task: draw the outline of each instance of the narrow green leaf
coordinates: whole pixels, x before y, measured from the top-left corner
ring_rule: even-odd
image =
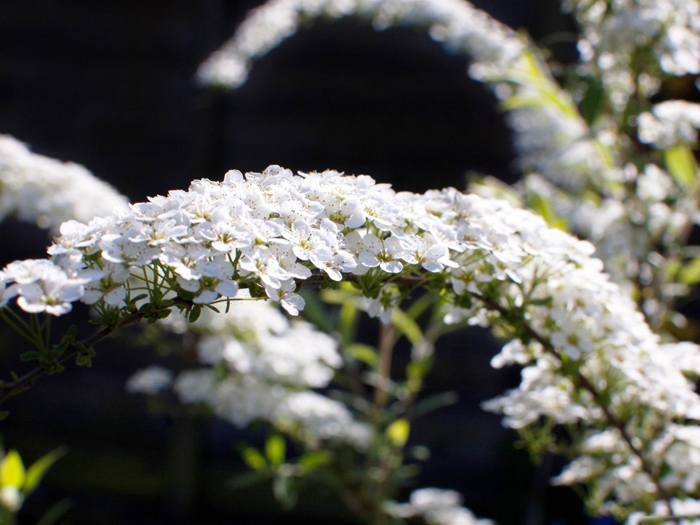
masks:
[[[36,525],[54,525],[73,507],[73,503],[68,499],[63,499],[58,502],[48,509],[44,515],[39,520]]]
[[[309,288],[303,287],[301,290],[300,294],[304,299],[305,303],[304,312],[304,317],[326,333],[334,332],[335,328],[332,318],[329,314],[328,310],[319,299],[317,294]]]
[[[230,480],[230,484],[231,488],[236,489],[240,489],[248,487],[258,483],[266,478],[267,476],[258,471],[254,471],[252,472],[247,472],[237,475]]]
[[[241,452],[242,457],[245,463],[252,469],[257,471],[262,470],[267,468],[267,462],[266,460],[259,451],[252,447],[245,447]]]
[[[0,487],[11,486],[19,488],[23,486],[26,476],[25,469],[20,456],[16,450],[10,450],[0,464]]]
[[[61,447],[45,455],[35,462],[28,468],[25,483],[24,481],[23,491],[28,494],[34,491],[43,478],[48,469],[58,460],[64,456],[67,452],[65,448]]]
[[[424,342],[424,337],[422,331],[417,323],[404,312],[398,308],[394,308],[392,315],[392,322],[395,328],[411,342],[415,346]]]
[[[664,159],[668,172],[681,188],[686,189],[695,181],[698,168],[692,151],[690,147],[686,145],[679,145],[664,151]]]
[[[355,334],[357,323],[357,318],[358,310],[357,305],[350,301],[345,301],[342,305],[340,311],[338,323],[338,328],[341,334],[343,345],[350,345],[355,339]]]
[[[530,208],[544,218],[549,226],[566,231],[567,229],[567,224],[566,219],[557,215],[550,201],[534,193],[528,196],[528,203]]]
[[[432,367],[434,361],[432,357],[426,357],[428,358],[419,359],[411,361],[407,366],[406,370],[408,381],[421,381],[425,377]]]
[[[356,343],[348,346],[344,350],[346,354],[356,359],[365,363],[371,367],[376,368],[379,362],[379,358],[376,349],[367,345]]]
[[[413,408],[410,418],[415,419],[440,408],[454,404],[458,401],[458,395],[454,392],[445,392],[433,395],[419,401]]]
[[[284,463],[286,455],[286,443],[283,437],[277,434],[273,434],[267,439],[265,445],[265,453],[267,458],[271,465],[278,466]]]
[[[299,460],[299,465],[303,468],[305,472],[310,472],[330,462],[332,458],[332,454],[326,450],[319,450],[315,451],[312,451],[302,456]]]
[[[20,359],[23,361],[29,361],[38,359],[40,357],[40,353],[36,351],[29,351],[21,354],[20,355]]]

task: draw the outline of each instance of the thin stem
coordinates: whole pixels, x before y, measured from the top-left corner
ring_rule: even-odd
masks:
[[[376,413],[376,428],[380,429],[383,419],[380,415],[386,404],[388,396],[387,388],[390,378],[393,350],[396,341],[394,336],[395,330],[392,324],[381,323],[378,345],[379,359],[378,370],[378,380],[374,394],[374,401]],[[375,525],[386,525],[388,518],[382,507],[382,503],[386,499],[391,479],[390,459],[392,454],[391,450],[381,451],[379,466],[380,477],[377,486],[377,503],[374,522]]]
[[[2,308],[0,311],[0,317],[19,335],[30,343],[35,347],[37,347],[36,339],[32,336],[33,334],[29,333],[24,327],[20,326],[7,315],[7,312],[15,313],[9,308]]]
[[[15,381],[10,382],[0,381],[0,405],[8,398],[11,397],[32,386],[37,379],[45,374],[47,370],[42,367],[37,367]],[[86,348],[89,348],[108,337],[119,328],[125,327],[136,323],[142,320],[146,314],[141,312],[136,312],[122,319],[118,326],[114,327],[106,327],[81,341],[82,345]],[[61,364],[73,357],[79,352],[78,344],[73,344],[68,347],[65,353],[55,359],[56,363]],[[177,302],[183,305],[190,305],[187,301],[181,299]],[[157,311],[171,307],[154,308],[153,311]]]
[[[395,342],[394,333],[395,329],[391,323],[381,324],[378,346],[379,359],[378,370],[378,383],[375,389],[374,398],[374,402],[379,410],[383,409],[387,400],[387,385],[390,379],[390,373],[393,350]]]

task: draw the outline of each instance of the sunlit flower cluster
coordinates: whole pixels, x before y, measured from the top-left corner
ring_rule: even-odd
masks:
[[[651,111],[640,114],[637,118],[638,133],[640,141],[660,149],[666,149],[681,144],[694,145],[697,141],[697,131],[700,127],[700,104],[677,100],[660,103],[654,106]]]
[[[260,173],[229,172],[223,182],[195,180],[188,191],[175,191],[132,206],[129,211],[83,224],[68,222],[50,250],[53,267],[66,271],[66,281],[78,280],[74,295],[60,298],[69,304],[85,288],[103,294],[103,299],[88,298],[100,308],[115,308],[107,297],[120,287],[107,264],[120,266],[148,284],[138,290],[125,282],[124,310],[128,312],[135,293],[158,288],[165,297],[177,296],[193,305],[213,304],[223,308],[242,290],[277,301],[292,315],[304,306],[296,286],[306,280],[355,281],[370,302],[369,314],[385,317],[412,285],[422,285],[448,298],[445,321],[500,325],[524,342],[501,353],[495,364],[525,364],[522,386],[486,406],[505,413],[507,425],[519,428],[550,418],[559,423],[583,423],[581,429],[611,424],[609,417],[621,417],[632,405],[643,418],[627,420],[627,431],[635,438],[650,440],[643,422],[656,419],[658,432],[673,421],[700,419],[700,399],[683,373],[698,374],[698,346],[687,343],[661,346],[634,305],[602,271],[602,262],[589,257],[594,247],[548,225],[533,213],[449,189],[424,194],[396,193],[387,185],[377,185],[369,176],[349,177],[333,171],[296,175],[275,165]],[[178,380],[175,387],[185,401],[207,401],[222,416],[242,424],[256,417],[294,423],[311,418],[327,424],[333,400],[308,401],[319,394],[307,392],[290,401],[291,378],[317,388],[329,379],[315,372],[305,379],[293,357],[272,343],[268,361],[262,347],[245,348],[245,337],[237,342],[218,340],[208,348],[204,336],[201,348],[204,361],[243,373],[217,382],[210,368]],[[12,265],[5,270],[7,285],[18,295],[20,306],[45,299],[25,296]],[[319,352],[307,351],[308,360],[332,368],[338,364],[331,348]],[[257,376],[277,382],[275,388],[258,388]],[[319,334],[322,346],[331,344]]]
[[[676,75],[697,74],[700,70],[700,6],[693,0],[569,0],[563,4],[574,13],[583,33],[578,46],[582,62],[593,67],[595,74],[600,76],[610,95],[611,100],[618,110],[624,109],[631,95],[638,92],[645,97],[652,95],[660,85],[660,77],[664,74]]]
[[[125,208],[128,200],[108,184],[98,179],[82,166],[74,163],[65,163],[40,155],[31,153],[24,144],[7,135],[0,135],[0,220],[12,215],[20,220],[34,222],[41,228],[51,229],[56,233],[62,222],[72,219],[86,222],[97,216],[110,213],[117,208]]]

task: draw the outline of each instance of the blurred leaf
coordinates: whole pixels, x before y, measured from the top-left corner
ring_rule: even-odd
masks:
[[[424,341],[424,337],[422,331],[417,323],[404,312],[398,308],[394,308],[392,315],[392,322],[395,328],[397,329],[415,346]]]
[[[567,223],[565,219],[557,215],[550,201],[537,194],[531,193],[533,194],[528,195],[528,203],[530,208],[544,218],[548,225],[552,227],[567,231]]]
[[[23,486],[25,479],[25,469],[20,456],[17,451],[12,449],[5,457],[0,465],[0,486],[13,486],[19,488]]]
[[[237,475],[230,480],[230,486],[234,489],[242,489],[251,486],[260,482],[268,477],[264,474],[258,471],[251,472],[247,472]]]
[[[679,280],[683,283],[688,285],[692,285],[700,282],[700,258],[695,258],[687,264],[680,269],[678,276]]]
[[[664,158],[666,167],[669,173],[682,189],[687,189],[695,180],[698,168],[692,151],[690,147],[685,145],[680,145],[671,148],[664,151]]]
[[[24,484],[23,490],[27,495],[34,491],[43,478],[48,469],[58,460],[64,456],[67,452],[65,448],[61,447],[43,456],[29,467]]]
[[[585,94],[580,104],[580,109],[581,115],[589,126],[595,121],[600,114],[605,98],[605,92],[601,78],[586,77],[583,79],[586,86]]]
[[[432,367],[434,361],[432,357],[428,357],[424,358],[411,361],[407,366],[406,371],[409,382],[416,381],[421,381],[425,377]]]
[[[536,97],[528,95],[514,95],[504,100],[499,103],[500,109],[506,111],[510,111],[514,109],[530,106],[534,107],[542,105],[542,101]]]
[[[67,513],[74,504],[68,499],[63,499],[58,502],[48,509],[44,515],[39,520],[36,525],[53,525]]]
[[[415,419],[440,408],[454,404],[458,401],[458,395],[454,392],[445,392],[433,395],[421,400],[415,404],[411,413],[411,418]]]
[[[299,460],[299,465],[303,468],[305,472],[310,472],[330,462],[332,458],[332,454],[326,450],[319,450],[315,451],[312,451],[303,455]]]
[[[305,305],[303,314],[306,319],[314,324],[324,332],[326,333],[330,333],[334,331],[335,327],[331,316],[329,316],[328,310],[319,299],[317,293],[308,287],[302,287],[300,294],[304,299]]]
[[[356,305],[353,301],[345,301],[341,306],[338,324],[338,328],[341,334],[343,345],[350,345],[355,339],[355,329],[356,331],[358,309]]]
[[[410,422],[406,419],[402,418],[395,421],[387,427],[386,434],[392,444],[401,449],[407,442],[410,432]]]
[[[260,452],[253,447],[247,446],[241,451],[241,455],[244,461],[248,466],[254,470],[262,470],[267,468],[267,462]]]
[[[0,503],[0,525],[15,525],[16,523],[13,513],[4,505]]]
[[[278,466],[284,463],[286,455],[286,443],[283,437],[277,434],[273,434],[267,439],[265,445],[265,452],[267,459],[271,465]]]
[[[379,362],[379,357],[375,348],[359,343],[354,343],[345,348],[345,352],[352,357],[367,364],[375,369]]]
[[[433,304],[439,300],[434,296],[429,293],[426,293],[414,302],[406,311],[406,315],[411,319],[415,320],[426,310]]]

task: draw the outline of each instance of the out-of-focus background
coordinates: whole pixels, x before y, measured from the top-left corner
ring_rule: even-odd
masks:
[[[227,170],[260,171],[271,163],[302,171],[330,168],[355,174],[365,173],[400,190],[421,191],[449,186],[465,189],[467,172],[490,173],[508,182],[517,181],[509,135],[491,92],[465,75],[466,59],[448,54],[426,35],[406,28],[377,32],[358,21],[319,23],[292,38],[257,62],[247,83],[234,93],[203,89],[193,80],[198,64],[226,40],[258,0],[11,0],[0,2],[0,131],[28,143],[35,152],[82,164],[135,201],[173,189],[186,188],[193,178],[220,179]],[[114,338],[100,345],[91,371],[70,366],[62,376],[41,379],[36,387],[9,402],[10,418],[0,424],[6,448],[18,448],[28,463],[58,446],[67,445],[69,454],[52,469],[41,489],[27,501],[20,522],[32,525],[50,504],[67,497],[73,505],[63,522],[77,524],[289,524],[353,523],[337,501],[322,489],[303,496],[294,512],[285,515],[273,500],[269,485],[234,492],[228,482],[233,473],[244,469],[234,446],[237,440],[259,443],[265,432],[257,427],[243,432],[216,420],[186,416],[185,411],[152,416],[143,398],[125,393],[124,383],[133,372],[153,362],[178,369],[183,360]],[[412,429],[411,444],[429,446],[433,453],[415,485],[451,488],[464,493],[467,507],[502,524],[544,525],[584,523],[580,501],[568,490],[548,488],[548,478],[557,473],[557,461],[549,458],[534,468],[523,451],[511,446],[516,434],[501,428],[499,417],[479,410],[479,404],[518,383],[518,370],[495,371],[488,364],[499,345],[482,329],[451,335],[439,345],[437,363],[429,382],[429,391],[458,391],[461,401],[434,414]],[[482,0],[474,3],[513,28],[526,30],[535,41],[548,43],[561,61],[574,59],[573,26],[554,0]],[[47,235],[28,223],[0,223],[1,265],[18,258],[43,257]],[[22,342],[4,330],[0,335],[0,366],[23,372],[15,357]]]

